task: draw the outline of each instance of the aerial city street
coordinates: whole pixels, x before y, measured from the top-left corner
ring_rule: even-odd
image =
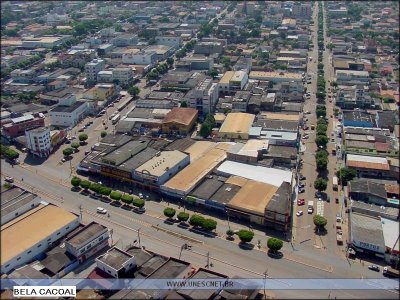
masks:
[[[1,1],[1,298],[16,298],[15,286],[50,286],[51,280],[79,279],[73,298],[86,299],[399,299],[399,213],[400,203],[399,170],[399,1],[220,1]],[[117,279],[142,281],[136,288],[119,288]],[[94,279],[106,279],[94,287],[89,284]],[[257,286],[243,284],[241,280],[253,280]],[[175,280],[190,285],[169,286]],[[215,285],[218,280],[225,282],[223,287]],[[158,287],[143,287],[147,282]]]

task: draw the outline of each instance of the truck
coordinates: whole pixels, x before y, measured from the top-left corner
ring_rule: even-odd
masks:
[[[308,213],[311,214],[313,213],[314,209],[314,202],[315,201],[312,200],[308,201]]]
[[[399,278],[400,274],[399,270],[393,268],[389,266],[388,267],[384,267],[383,270],[383,275],[387,277],[390,277]]]
[[[333,190],[338,190],[338,180],[337,176],[333,176]]]
[[[114,116],[111,120],[112,124],[115,125],[120,119],[120,114],[118,114]]]

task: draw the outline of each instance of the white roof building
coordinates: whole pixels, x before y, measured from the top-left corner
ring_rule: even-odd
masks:
[[[230,161],[225,161],[217,168],[217,172],[222,173],[229,175],[233,175],[238,176],[257,181],[280,187],[284,181],[285,182],[291,183],[292,177],[292,172],[278,169],[264,167],[251,165]]]

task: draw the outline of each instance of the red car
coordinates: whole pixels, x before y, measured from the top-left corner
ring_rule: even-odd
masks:
[[[305,199],[301,199],[303,198],[297,200],[297,205],[300,206],[305,204]]]

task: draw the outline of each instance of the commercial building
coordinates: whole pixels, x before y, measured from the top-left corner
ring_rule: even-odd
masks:
[[[249,137],[249,130],[252,125],[255,118],[255,115],[243,113],[229,113],[225,119],[219,131],[218,136],[223,139],[236,139],[247,140]]]
[[[294,5],[292,7],[292,15],[297,18],[303,18],[305,19],[310,18],[312,13],[311,4],[307,3],[294,3]]]
[[[15,186],[11,188],[6,190],[1,191],[1,225],[2,225],[25,213],[25,212],[38,206],[42,200],[41,198],[34,194]]]
[[[204,116],[209,113],[213,113],[215,105],[218,100],[218,87],[217,83],[213,83],[212,78],[205,78],[204,81],[200,81],[196,87],[192,89],[185,95],[184,99],[188,104],[188,106],[197,110],[200,115]]]
[[[194,53],[199,54],[209,55],[212,54],[220,54],[222,53],[224,49],[224,45],[222,42],[214,41],[201,41],[197,43],[196,43],[194,47]]]
[[[369,79],[369,72],[367,71],[346,70],[335,70],[336,80],[339,85],[342,84],[347,84],[350,82],[360,82],[367,83],[368,85]]]
[[[135,260],[134,256],[116,247],[114,247],[108,251],[104,254],[96,258],[96,262],[97,268],[101,270],[115,278],[121,278],[125,277],[126,272],[127,273],[136,266]]]
[[[263,153],[267,151],[268,147],[268,141],[264,140],[257,140],[251,139],[244,144],[240,143],[236,143],[227,153],[227,159],[231,161],[241,162],[251,164],[256,164],[259,158],[262,157]]]
[[[244,87],[248,81],[249,78],[247,72],[243,71],[227,71],[224,75],[219,82],[218,87],[219,85],[219,92],[224,94],[228,94],[239,90],[243,90]]]
[[[125,64],[147,65],[153,65],[156,63],[157,59],[157,53],[154,51],[143,51],[145,50],[140,51],[136,49],[133,49],[123,53],[122,58],[122,63]]]
[[[220,163],[226,158],[226,151],[232,146],[225,143],[214,144],[214,147],[209,150],[205,152],[197,159],[193,161],[186,167],[176,175],[165,183],[161,188],[161,193],[174,197],[184,197],[189,194],[204,177],[209,173]]]
[[[169,91],[189,91],[197,86],[207,78],[206,75],[198,72],[191,72],[173,71],[167,73],[160,81],[160,86],[162,90]]]
[[[111,43],[115,46],[118,47],[124,47],[128,46],[135,45],[138,43],[138,36],[133,34],[121,34],[111,39]]]
[[[353,111],[344,111],[342,112],[343,118],[343,126],[348,127],[346,126],[357,127],[364,127],[369,128],[376,127],[376,124],[375,119],[372,114],[369,113],[365,111],[355,110]]]
[[[348,185],[348,191],[349,195],[352,200],[362,201],[367,203],[371,203],[376,205],[388,207],[399,207],[399,199],[398,190],[391,188],[397,185],[395,181],[393,184],[388,184],[382,183],[377,180],[372,179],[358,178],[350,181]]]
[[[188,155],[176,150],[174,151],[162,151],[155,156],[139,167],[135,169],[134,174],[134,178],[140,181],[149,181],[159,186],[163,184],[181,170],[186,167],[190,163],[190,159]]]
[[[6,124],[2,125],[3,133],[6,136],[12,138],[25,134],[25,131],[28,130],[35,128],[42,127],[45,125],[45,116],[41,113],[40,113],[32,115],[30,114],[15,118],[12,118],[10,122]]]
[[[58,36],[49,36],[35,37],[29,36],[31,37],[23,37],[21,46],[24,48],[32,49],[39,48],[45,48],[50,49],[56,46],[60,46],[63,43],[71,39],[73,37],[70,35],[62,35]]]
[[[49,113],[50,121],[51,125],[55,126],[68,127],[74,127],[78,122],[84,118],[89,109],[88,103],[79,101],[75,101],[66,105],[59,105],[52,109]]]
[[[270,81],[274,83],[286,82],[295,81],[299,81],[301,82],[303,80],[302,75],[298,73],[278,72],[271,72],[255,71],[251,71],[249,75],[249,79],[262,80],[266,81]]]
[[[6,273],[32,260],[38,255],[46,250],[52,244],[60,239],[79,225],[79,217],[59,207],[49,204],[45,205],[41,204],[38,206],[28,211],[11,221],[2,226],[1,231],[1,272]]]
[[[96,253],[109,245],[109,231],[106,227],[95,222],[91,222],[70,236],[65,240],[65,246],[67,251],[71,254],[81,263],[91,257]]]
[[[155,38],[158,45],[163,45],[167,46],[172,47],[177,50],[180,46],[182,42],[182,41],[181,37],[177,36],[156,36],[156,38]]]
[[[374,255],[381,258],[385,258],[385,243],[382,228],[381,221],[379,217],[373,217],[353,212],[350,212],[350,225],[349,232],[350,244],[352,248],[358,252],[366,254]]]
[[[97,77],[99,72],[105,69],[105,64],[104,60],[100,59],[95,59],[85,65],[85,70],[86,80],[88,84],[93,84],[97,82]]]
[[[168,46],[161,44],[157,45],[151,45],[145,48],[144,51],[147,52],[155,52],[157,56],[157,60],[160,61],[166,60],[167,58],[173,54],[174,48],[175,47]]]
[[[211,70],[213,65],[214,65],[214,59],[211,57],[202,56],[198,55],[200,56],[194,56],[182,58],[181,60],[175,63],[175,67],[180,70],[187,71],[201,70],[205,71],[209,71]]]
[[[117,67],[113,69],[112,70],[113,80],[117,80],[120,85],[124,86],[128,86],[132,84],[133,82],[133,72],[132,68],[126,67]]]
[[[162,122],[162,132],[169,134],[187,134],[191,131],[195,124],[197,119],[198,113],[197,109],[191,108],[186,108],[178,107],[174,108],[167,114]]]
[[[52,146],[50,134],[50,128],[48,127],[40,127],[38,128],[37,128],[25,131],[25,135],[27,140],[27,147],[31,153],[40,157],[45,157],[49,156],[53,148]]]
[[[355,169],[357,172],[357,177],[373,178],[382,179],[398,179],[395,174],[391,173],[390,166],[388,159],[383,157],[376,157],[363,155],[359,155],[347,154],[346,157],[346,166]],[[398,171],[397,174],[398,177]]]

